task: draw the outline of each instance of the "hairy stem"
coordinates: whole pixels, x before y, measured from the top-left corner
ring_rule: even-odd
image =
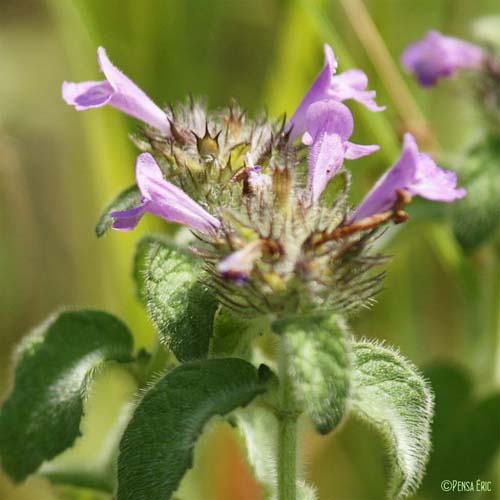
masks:
[[[279,378],[280,382],[279,397],[279,412],[278,416],[279,420],[278,455],[278,500],[296,500],[297,496],[296,488],[297,482],[297,425],[298,413],[293,393],[292,382],[288,371],[287,356],[283,345],[286,340],[282,336],[279,364]]]
[[[296,434],[296,419],[284,418],[279,421],[279,450],[278,473],[278,482],[279,500],[296,500],[296,447],[297,443]]]

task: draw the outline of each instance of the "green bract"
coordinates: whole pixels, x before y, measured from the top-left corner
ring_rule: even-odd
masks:
[[[303,405],[305,410],[311,417],[319,433],[325,434],[335,428],[346,412],[349,400],[351,369],[350,341],[345,331],[345,327],[337,316],[325,317],[313,316],[287,319],[274,324],[274,328],[284,337],[283,344],[286,355],[289,359],[289,372],[298,399]]]
[[[217,302],[210,289],[199,281],[203,273],[200,260],[168,243],[165,239],[148,237],[139,244],[135,261],[136,265],[134,273],[138,280],[138,294],[144,301],[151,319],[158,331],[160,341],[166,345],[180,361],[205,358],[208,353],[210,338],[212,334],[214,317],[217,306]]]

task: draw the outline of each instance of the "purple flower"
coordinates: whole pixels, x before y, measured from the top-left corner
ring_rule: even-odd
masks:
[[[354,212],[351,218],[351,222],[365,218],[375,214],[383,212],[391,208],[397,200],[397,190],[403,189],[411,195],[417,195],[430,200],[448,202],[464,197],[466,193],[465,189],[456,187],[457,180],[455,172],[451,170],[444,170],[437,166],[430,156],[420,152],[412,134],[406,133],[404,137],[404,143],[401,156],[397,163],[393,166],[381,177]]]
[[[356,159],[374,152],[380,148],[376,145],[358,145],[348,141],[353,132],[353,116],[347,107],[341,103],[334,100],[324,100],[316,102],[309,107],[306,117],[306,130],[302,139],[303,143],[310,146],[309,155],[308,187],[313,201],[317,201],[328,183],[341,167],[345,159]]]
[[[271,177],[267,174],[262,173],[262,167],[259,165],[255,165],[252,158],[250,153],[247,153],[246,156],[247,180],[249,186],[254,193],[258,192],[262,192],[266,190],[271,186],[272,182]]]
[[[287,128],[291,129],[290,140],[293,140],[302,134],[305,128],[307,111],[310,105],[320,100],[331,99],[342,101],[349,99],[354,99],[368,108],[373,111],[383,111],[385,107],[378,106],[374,100],[376,93],[375,91],[366,90],[368,83],[367,76],[363,71],[356,69],[349,70],[334,77],[337,67],[337,62],[330,46],[326,44],[324,46],[324,66],[305,95],[288,123]]]
[[[261,166],[255,165],[249,169],[248,176],[248,182],[253,192],[257,193],[266,191],[272,184],[272,180],[270,176],[261,172]]]
[[[425,87],[433,86],[440,78],[451,76],[461,69],[477,69],[483,64],[486,54],[482,48],[457,38],[445,36],[436,31],[429,31],[425,38],[417,41],[407,47],[401,57],[401,63],[407,70],[415,75],[421,85]]]
[[[90,81],[78,83],[63,82],[62,91],[63,99],[78,110],[84,110],[108,104],[148,124],[164,133],[169,134],[170,127],[167,115],[141,90],[127,77],[110,62],[104,48],[99,47],[97,53],[98,63],[107,80],[102,81]]]
[[[239,284],[242,284],[247,281],[254,267],[255,261],[262,256],[263,240],[257,240],[248,244],[240,250],[232,253],[220,261],[217,265],[217,269],[224,277],[233,281]]]
[[[137,185],[142,196],[142,201],[140,205],[128,210],[109,213],[114,218],[113,229],[128,231],[135,227],[144,213],[148,212],[161,217],[169,221],[186,225],[201,232],[211,235],[220,226],[220,222],[206,211],[179,188],[164,179],[162,172],[151,154],[142,152],[137,158],[135,168]]]

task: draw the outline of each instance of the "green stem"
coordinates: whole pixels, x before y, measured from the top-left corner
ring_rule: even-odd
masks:
[[[297,424],[296,419],[282,418],[279,423],[279,450],[278,473],[278,482],[279,500],[296,500],[296,458],[297,434],[296,430]]]
[[[297,496],[297,425],[298,413],[293,394],[292,382],[288,370],[286,353],[283,344],[286,338],[282,337],[282,343],[280,351],[279,370],[279,379],[280,383],[279,396],[279,412],[278,416],[279,420],[278,455],[278,500],[296,500]]]

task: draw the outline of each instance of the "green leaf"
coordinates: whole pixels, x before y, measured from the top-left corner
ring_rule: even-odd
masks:
[[[354,361],[353,388],[353,411],[378,429],[388,442],[391,462],[391,474],[389,492],[391,498],[404,498],[416,491],[423,477],[431,446],[430,436],[433,407],[433,396],[426,382],[413,364],[388,347],[369,341],[355,342],[353,347]]]
[[[52,317],[24,339],[17,352],[14,386],[0,413],[0,454],[4,470],[16,481],[20,481],[33,472],[45,461],[54,457],[72,445],[80,433],[80,422],[83,410],[83,403],[96,372],[108,360],[130,361],[133,344],[132,337],[124,323],[102,311],[85,311],[62,312]]]
[[[231,356],[237,351],[243,338],[247,334],[250,322],[240,317],[222,305],[217,312],[214,323],[213,337],[211,341],[210,351],[212,356]]]
[[[216,313],[214,322],[213,335],[210,345],[210,357],[237,357],[249,359],[251,352],[251,341],[256,337],[263,334],[269,327],[267,318],[261,316],[243,317],[224,306],[222,304]]]
[[[139,295],[146,302],[149,315],[159,333],[161,342],[172,351],[179,361],[207,358],[210,338],[213,331],[214,316],[218,305],[215,296],[209,288],[199,281],[203,274],[201,261],[192,255],[173,246],[163,239],[156,237],[149,237],[139,244],[136,260],[136,268],[134,274],[139,277]]]
[[[325,434],[335,428],[344,416],[349,401],[351,360],[348,336],[345,331],[345,326],[337,316],[304,316],[291,318],[277,322],[273,326],[276,332],[286,337],[284,343],[291,378],[297,398],[311,418],[318,432]]]
[[[114,218],[110,216],[110,212],[127,210],[139,205],[141,201],[141,195],[136,185],[134,184],[120,193],[104,210],[97,223],[95,229],[96,235],[99,237],[103,236],[112,226]]]
[[[474,393],[470,376],[458,365],[448,362],[439,362],[430,366],[425,372],[430,381],[435,393],[436,407],[433,425],[433,448],[422,488],[431,498],[442,493],[441,483],[444,479],[457,478],[466,481],[474,481],[478,478],[485,480],[492,479],[484,475],[498,453],[500,446],[500,393],[495,393],[478,400]],[[451,492],[447,495],[451,498],[464,494],[461,492]]]
[[[266,389],[259,379],[257,370],[248,362],[235,358],[213,359],[188,363],[177,367],[169,373],[147,392],[137,407],[121,441],[118,465],[118,500],[168,500],[174,494],[187,470],[192,467],[194,446],[206,423],[215,415],[224,415],[241,406],[246,405]]]
[[[148,255],[151,248],[157,241],[163,241],[160,236],[148,235],[139,240],[135,248],[133,260],[133,270],[132,268],[133,277],[136,287],[137,298],[147,307],[148,297],[146,283],[146,278],[148,273],[149,261]]]

